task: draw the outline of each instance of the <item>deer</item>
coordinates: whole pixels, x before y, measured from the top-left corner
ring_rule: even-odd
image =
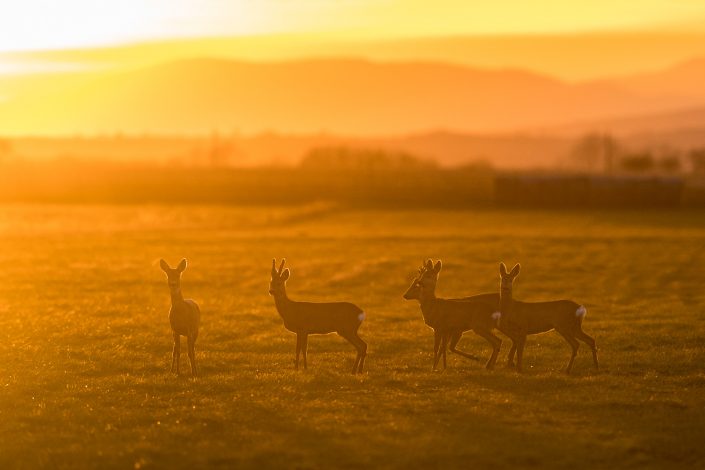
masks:
[[[289,299],[286,290],[286,282],[291,277],[289,268],[284,269],[286,259],[282,259],[280,266],[276,269],[276,260],[272,259],[272,263],[269,293],[274,299],[276,309],[283,320],[286,329],[296,334],[296,345],[295,370],[299,370],[299,356],[303,355],[303,367],[307,370],[307,352],[308,336],[312,334],[327,334],[335,332],[354,346],[357,352],[352,371],[353,374],[362,373],[367,350],[367,343],[360,338],[358,330],[366,317],[365,311],[350,302],[323,302],[317,303],[296,301]]]
[[[160,268],[166,273],[171,299],[171,307],[169,313],[169,320],[173,336],[173,344],[171,372],[179,375],[180,351],[180,336],[186,336],[188,345],[188,355],[190,362],[192,376],[196,377],[198,372],[195,355],[195,345],[198,335],[200,323],[200,309],[194,300],[183,298],[181,290],[181,276],[187,265],[187,259],[182,259],[176,268],[171,268],[165,260],[160,259]]]
[[[445,299],[436,297],[435,290],[439,274],[443,263],[439,260],[434,264],[430,259],[419,269],[419,273],[403,296],[407,300],[417,299],[420,305],[425,324],[434,330],[434,353],[433,370],[437,370],[438,362],[442,356],[443,362],[443,368],[446,369],[446,350],[449,344],[451,351],[469,359],[477,359],[473,356],[455,348],[464,331],[471,330],[488,341],[493,349],[491,356],[484,367],[489,370],[494,367],[499,353],[502,341],[491,331],[496,327],[501,316],[495,303],[478,300]]]
[[[500,293],[489,293],[477,294],[465,297],[455,298],[448,299],[455,301],[477,301],[489,304],[496,307],[499,312]],[[514,332],[504,327],[504,325],[501,321],[501,312],[498,320],[496,328],[511,340],[512,344],[507,359],[507,368],[515,368],[514,359],[516,348],[516,342]],[[476,356],[457,350],[456,346],[462,337],[464,331],[456,331],[450,338],[449,347],[450,351],[457,354],[473,360],[479,359]]]
[[[597,351],[595,339],[587,334],[582,329],[582,323],[587,313],[586,307],[570,300],[563,300],[539,302],[526,302],[514,300],[512,296],[513,282],[519,274],[521,268],[518,263],[508,273],[504,263],[500,263],[500,300],[501,322],[502,328],[513,334],[516,347],[512,346],[511,357],[516,348],[517,361],[516,366],[518,372],[522,372],[523,352],[527,335],[543,333],[553,330],[557,331],[568,343],[573,350],[565,372],[570,375],[579,347],[579,339],[591,348],[595,369],[599,370]]]

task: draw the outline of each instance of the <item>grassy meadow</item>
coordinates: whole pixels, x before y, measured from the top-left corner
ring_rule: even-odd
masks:
[[[286,208],[243,208],[228,206],[160,206],[0,205],[0,468],[231,468],[235,467],[554,468],[692,468],[705,466],[705,223],[703,212],[478,210],[472,211],[398,211],[350,210],[321,204]],[[432,372],[432,332],[423,323],[418,304],[401,299],[423,258],[443,259],[437,294],[448,298],[498,290],[498,261],[523,263],[513,294],[523,300],[573,299],[588,306],[584,330],[597,338],[602,369],[594,372],[588,347],[582,345],[571,377],[562,373],[571,352],[556,332],[528,338],[523,375],[503,367],[510,341],[505,339],[496,371],[486,371],[481,364],[451,354],[446,371]],[[287,291],[294,300],[351,300],[368,312],[359,334],[370,344],[363,376],[350,375],[355,349],[336,335],[310,337],[308,371],[294,371],[295,336],[284,329],[268,291],[270,265],[273,258],[286,257],[292,272]],[[201,334],[196,346],[202,376],[192,380],[182,338],[182,376],[169,374],[172,342],[168,320],[169,290],[157,260],[163,257],[174,266],[183,256],[190,261],[181,283],[185,297],[196,299],[202,310]],[[468,332],[459,348],[487,358],[491,350],[483,339]]]

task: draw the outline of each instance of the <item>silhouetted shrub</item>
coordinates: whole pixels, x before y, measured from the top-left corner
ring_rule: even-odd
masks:
[[[690,151],[689,155],[691,162],[691,169],[693,174],[697,176],[705,176],[705,148],[698,148]]]
[[[608,134],[603,134],[595,133],[586,135],[577,141],[572,151],[572,159],[580,169],[590,172],[595,172],[601,169],[606,172],[610,172],[613,170],[614,162],[618,155],[620,146],[615,138]]]
[[[638,173],[644,173],[653,170],[655,166],[655,162],[653,156],[647,152],[639,153],[623,156],[619,161],[620,169],[627,172]]]
[[[657,163],[658,170],[664,173],[678,173],[681,169],[681,161],[679,157],[675,155],[671,155],[660,158]]]
[[[305,169],[328,170],[369,171],[401,170],[406,171],[419,170],[438,167],[434,161],[424,160],[404,152],[393,152],[376,149],[365,149],[342,147],[325,147],[312,149],[303,157],[300,163],[300,168]]]

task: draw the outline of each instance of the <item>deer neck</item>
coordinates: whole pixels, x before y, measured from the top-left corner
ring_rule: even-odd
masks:
[[[170,289],[170,293],[172,305],[176,305],[180,304],[184,302],[184,298],[180,287],[174,289]]]
[[[500,311],[505,314],[511,313],[513,301],[512,292],[512,285],[502,283],[500,287]]]
[[[435,314],[434,316],[435,311],[434,307],[437,299],[434,292],[430,292],[432,293],[421,294],[419,301],[422,314],[424,318],[424,322],[429,325],[434,322]]]
[[[283,289],[282,292],[273,294],[274,299],[277,310],[280,314],[282,316],[286,315],[290,306],[294,302],[289,299],[285,289]]]

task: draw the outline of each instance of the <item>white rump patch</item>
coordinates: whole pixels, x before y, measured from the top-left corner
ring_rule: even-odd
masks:
[[[362,312],[358,315],[358,319],[361,323],[366,318],[366,314],[363,312]]]
[[[576,311],[575,313],[576,317],[581,318],[585,317],[587,311],[585,307],[581,305]]]
[[[501,317],[501,312],[497,311],[492,314],[491,317],[494,321],[499,321]]]

